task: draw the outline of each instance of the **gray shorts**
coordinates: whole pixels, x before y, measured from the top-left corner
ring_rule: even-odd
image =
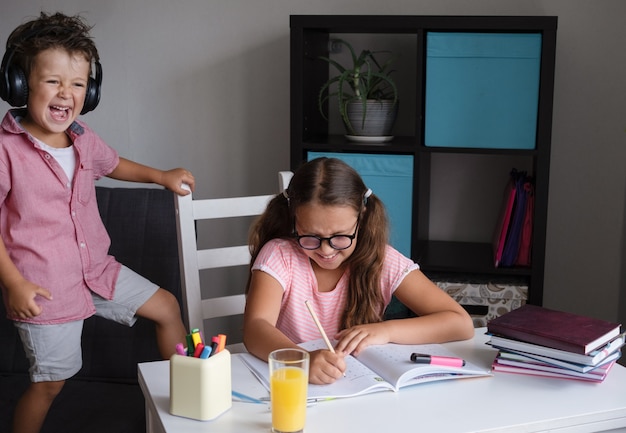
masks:
[[[31,366],[29,370],[31,381],[36,382],[65,380],[76,374],[82,368],[82,358],[81,339],[83,324],[83,320],[78,320],[61,324],[43,325],[21,322],[14,322],[20,336],[27,357]],[[136,312],[158,289],[157,285],[126,267],[122,267],[115,286],[114,299],[110,301],[92,293],[93,300],[96,310],[96,315],[129,326],[133,325],[137,319]]]

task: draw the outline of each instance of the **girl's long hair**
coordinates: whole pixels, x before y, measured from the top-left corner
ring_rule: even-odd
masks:
[[[359,226],[355,250],[346,262],[349,268],[349,285],[345,310],[342,318],[341,329],[360,324],[380,322],[385,307],[380,288],[380,279],[388,238],[388,228],[386,212],[383,204],[374,194],[368,195],[368,190],[361,178],[355,170],[339,159],[322,157],[308,162],[297,170],[284,194],[279,194],[271,200],[265,212],[256,220],[251,229],[249,241],[250,245],[252,266],[261,248],[269,241],[276,238],[293,239],[294,215],[299,206],[310,203],[318,203],[325,206],[352,206],[359,215]],[[246,293],[251,284],[249,278]]]

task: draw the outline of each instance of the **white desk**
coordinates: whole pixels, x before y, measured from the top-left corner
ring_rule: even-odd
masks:
[[[346,399],[322,402],[308,408],[306,429],[308,433],[345,431],[364,432],[405,431],[436,432],[584,432],[613,431],[626,432],[626,368],[616,364],[604,382],[599,384],[570,380],[543,378],[505,373],[496,373],[491,377],[435,382],[402,389],[399,393],[383,392]],[[271,414],[265,405],[235,402],[231,409],[213,421],[197,421],[169,415],[169,361],[139,364],[139,383],[146,399],[147,433],[220,432],[270,432]],[[484,344],[489,339],[484,334],[485,328],[478,328],[474,340],[445,344],[450,350],[478,365],[490,366],[496,352]],[[248,389],[258,382],[237,358],[233,356],[232,377],[234,391]]]

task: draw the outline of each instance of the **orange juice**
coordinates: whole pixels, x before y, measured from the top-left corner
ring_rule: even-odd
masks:
[[[276,369],[272,374],[270,384],[271,392],[272,426],[274,431],[285,432],[295,432],[304,430],[306,409],[308,377],[305,370],[301,368],[287,367]]]

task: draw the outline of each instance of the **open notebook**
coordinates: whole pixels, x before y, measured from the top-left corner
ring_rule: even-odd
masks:
[[[310,401],[349,397],[380,391],[397,391],[404,387],[433,381],[486,376],[490,376],[492,371],[477,366],[467,361],[462,368],[423,364],[417,364],[410,361],[411,353],[421,353],[438,356],[456,357],[457,356],[439,344],[412,345],[384,344],[384,345],[370,346],[360,353],[358,357],[350,356],[346,357],[347,370],[346,376],[329,385],[317,385],[309,384],[308,395]],[[259,380],[268,391],[269,389],[269,371],[267,362],[262,361],[250,354],[236,354]],[[320,339],[299,345],[309,351],[326,348],[324,341]]]

